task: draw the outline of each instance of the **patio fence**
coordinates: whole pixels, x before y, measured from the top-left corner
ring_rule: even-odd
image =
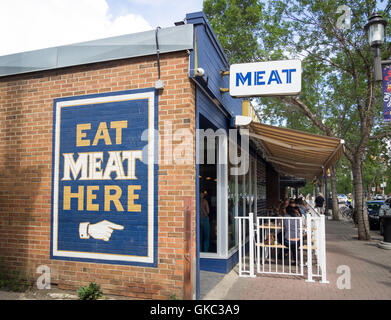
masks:
[[[239,236],[239,277],[254,277],[258,274],[274,274],[292,276],[306,276],[308,282],[314,282],[314,278],[320,278],[320,283],[329,283],[326,279],[326,254],[325,231],[325,216],[319,214],[310,206],[310,211],[306,217],[254,217],[254,213],[249,213],[249,216],[234,218],[238,220]]]

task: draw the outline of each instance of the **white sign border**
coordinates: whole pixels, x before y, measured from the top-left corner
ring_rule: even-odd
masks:
[[[252,62],[248,63],[234,64],[230,66],[229,85],[229,92],[231,96],[235,98],[258,97],[267,97],[290,96],[296,96],[301,93],[302,86],[301,81],[302,83],[302,61],[299,59],[287,59],[285,60],[278,60],[264,61]],[[242,90],[231,84],[233,84],[235,80],[234,77],[234,70],[240,66],[244,68],[248,67],[252,65],[254,66],[259,65],[275,64],[277,68],[277,65],[283,63],[281,64],[290,63],[288,62],[298,63],[300,67],[300,80],[298,90],[293,92],[270,93],[261,93],[253,92],[258,90],[263,87],[245,87],[241,88]],[[238,91],[242,91],[246,88],[249,93],[237,92]]]

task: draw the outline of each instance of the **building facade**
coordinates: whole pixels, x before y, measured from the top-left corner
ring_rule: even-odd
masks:
[[[66,46],[0,57],[0,203],[0,254],[3,268],[19,270],[33,278],[38,278],[37,267],[44,265],[50,269],[51,283],[67,289],[75,289],[90,282],[97,282],[105,292],[141,299],[166,299],[174,295],[179,298],[194,299],[199,297],[200,270],[228,273],[238,261],[238,231],[235,218],[253,212],[258,214],[278,203],[280,196],[280,174],[274,164],[266,160],[261,148],[237,130],[232,121],[237,115],[258,121],[247,104],[230,96],[223,88],[228,88],[228,79],[223,72],[229,70],[229,63],[203,12],[187,14],[185,21],[174,27]],[[209,211],[206,218],[201,199],[207,200]]]

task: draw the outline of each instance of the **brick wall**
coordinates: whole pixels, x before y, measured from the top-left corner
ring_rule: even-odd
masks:
[[[0,78],[0,247],[1,267],[20,270],[36,279],[38,275],[35,269],[40,265],[48,265],[51,269],[52,283],[58,284],[60,288],[75,289],[92,281],[101,285],[104,293],[119,294],[142,299],[165,299],[174,294],[179,298],[183,297],[184,277],[184,197],[189,197],[195,201],[195,118],[195,89],[188,77],[188,55],[185,51],[161,55],[161,77],[166,86],[158,96],[159,118],[159,133],[163,140],[179,129],[189,129],[192,134],[188,138],[186,151],[179,147],[183,141],[180,136],[173,144],[172,150],[188,160],[185,164],[172,162],[159,164],[158,189],[158,268],[50,260],[52,157],[53,98],[153,87],[157,78],[156,56],[121,60],[8,77]],[[159,154],[167,154],[167,150],[160,143]],[[166,121],[171,121],[173,130],[166,130]],[[193,211],[193,226],[195,226],[195,215]]]

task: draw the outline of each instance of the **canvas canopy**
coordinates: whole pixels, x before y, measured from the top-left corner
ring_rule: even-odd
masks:
[[[337,161],[342,156],[344,145],[344,141],[337,138],[313,134],[295,130],[273,126],[255,122],[251,122],[248,126],[241,128],[241,134],[249,134],[250,138],[257,146],[263,150],[267,161],[271,162],[280,173],[305,178],[311,180],[324,175],[329,167]]]

